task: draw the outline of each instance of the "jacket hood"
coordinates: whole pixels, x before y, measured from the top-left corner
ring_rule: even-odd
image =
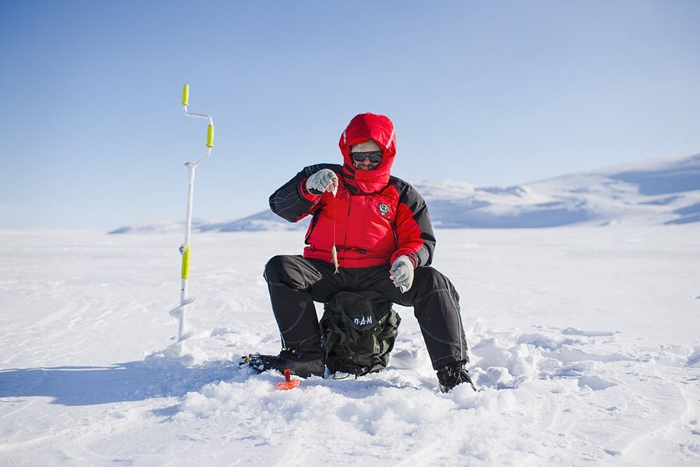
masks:
[[[396,140],[394,126],[391,120],[386,116],[369,113],[364,113],[356,116],[352,119],[345,130],[341,135],[339,145],[344,160],[342,174],[351,191],[361,191],[365,193],[372,193],[380,191],[387,186],[391,174],[391,170],[396,154]],[[382,163],[374,170],[366,171],[354,169],[350,155],[350,151],[352,146],[365,142],[371,139],[382,149]]]

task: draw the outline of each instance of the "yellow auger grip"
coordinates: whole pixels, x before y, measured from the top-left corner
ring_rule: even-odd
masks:
[[[185,84],[183,87],[182,96],[182,106],[188,106],[189,94],[189,85]]]
[[[213,124],[208,126],[207,136],[207,140],[206,147],[214,147],[213,140],[214,142],[214,128]]]
[[[190,244],[186,244],[182,246],[182,264],[181,279],[189,279],[190,252]]]

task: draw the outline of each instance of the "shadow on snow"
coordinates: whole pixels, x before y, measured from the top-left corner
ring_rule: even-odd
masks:
[[[155,364],[148,360],[116,364],[111,366],[66,366],[46,368],[36,368],[0,370],[0,398],[13,397],[53,397],[53,403],[69,406],[78,406],[137,401],[165,397],[181,397],[192,391],[197,391],[206,384],[232,378],[239,370],[237,365],[230,362],[213,362],[205,366],[190,368],[184,367],[175,361]]]

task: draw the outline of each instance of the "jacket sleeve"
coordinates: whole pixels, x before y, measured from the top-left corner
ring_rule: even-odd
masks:
[[[272,194],[269,199],[270,210],[289,222],[296,222],[314,212],[321,197],[308,191],[306,187],[306,180],[314,173],[324,168],[329,168],[337,173],[340,171],[340,166],[335,164],[319,164],[306,167]]]
[[[414,267],[429,266],[432,262],[436,242],[428,210],[425,202],[421,195],[408,183],[403,182],[399,184],[400,195],[398,204],[395,230],[397,239],[398,248],[393,254],[390,260],[392,264],[396,258],[403,255],[407,256],[413,263]]]

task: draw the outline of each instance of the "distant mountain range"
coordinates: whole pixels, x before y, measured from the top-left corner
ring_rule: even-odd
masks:
[[[700,154],[691,157],[664,159],[617,166],[567,175],[527,184],[505,187],[478,187],[465,182],[425,180],[410,181],[426,200],[434,226],[438,228],[543,228],[577,224],[586,225],[608,225],[618,223],[638,225],[664,225],[700,222]],[[200,220],[193,222],[193,231],[217,231],[221,232],[306,229],[308,220],[295,224],[288,223],[268,210],[232,222],[212,223]],[[184,222],[127,226],[114,230],[111,234],[181,231]]]

